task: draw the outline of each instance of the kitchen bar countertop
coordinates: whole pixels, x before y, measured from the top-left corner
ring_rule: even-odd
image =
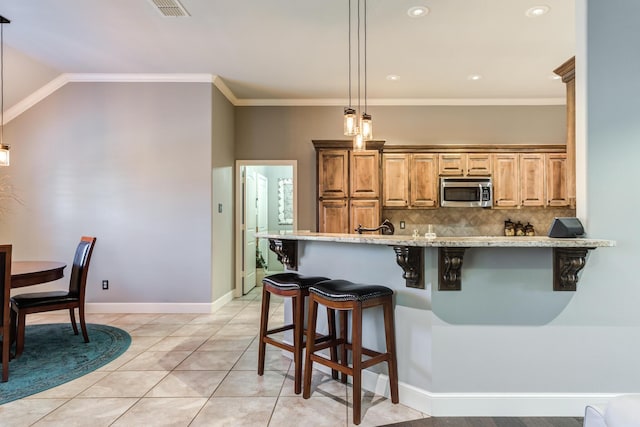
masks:
[[[584,248],[613,247],[616,243],[611,240],[583,238],[551,238],[544,236],[516,236],[512,237],[500,236],[439,237],[428,239],[422,236],[416,237],[408,235],[349,234],[329,233],[321,233],[306,231],[292,231],[288,232],[268,232],[258,233],[256,237],[286,240],[301,240],[364,244],[421,247],[463,247],[467,248],[478,247],[524,247],[532,248],[536,247],[553,248]]]

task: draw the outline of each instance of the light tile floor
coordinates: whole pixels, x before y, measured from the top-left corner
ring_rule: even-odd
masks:
[[[293,393],[293,365],[279,350],[267,345],[267,360],[264,376],[260,377],[256,374],[258,348],[256,339],[259,325],[261,290],[257,288],[246,296],[232,301],[213,314],[87,314],[87,322],[113,325],[127,331],[132,335],[132,345],[122,356],[98,370],[70,382],[38,394],[0,406],[0,426],[89,426],[93,427],[108,426],[343,426],[352,426],[352,388],[331,379],[328,375],[315,371],[312,397],[307,400]],[[375,426],[421,418],[426,415],[400,404],[393,405],[388,399],[366,392],[363,398],[363,417],[361,426]],[[28,323],[68,322],[67,311],[28,315]],[[282,323],[284,307],[282,300],[272,296],[270,328]]]

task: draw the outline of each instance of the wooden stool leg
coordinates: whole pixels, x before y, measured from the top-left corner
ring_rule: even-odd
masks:
[[[266,336],[268,325],[269,310],[270,298],[270,292],[267,291],[266,286],[263,286],[263,292],[261,308],[261,315],[259,337],[258,371],[258,375],[261,376],[264,374],[265,357],[266,348],[266,344],[264,340]]]
[[[294,330],[293,332],[294,356],[294,394],[300,394],[302,390],[302,367],[303,341],[304,319],[304,298],[301,292],[296,296],[292,297]]]
[[[361,393],[361,383],[362,369],[361,365],[362,361],[362,308],[360,303],[354,303],[354,307],[352,313],[352,323],[351,340],[353,372],[353,421],[357,426],[361,421],[361,402],[362,398]]]
[[[339,337],[342,342],[341,347],[341,364],[344,366],[349,366],[347,345],[348,341],[347,333],[348,325],[348,310],[339,310],[340,322],[340,335]],[[345,385],[347,382],[347,377],[348,377],[346,373],[341,373],[341,382]]]
[[[327,307],[327,312],[328,332],[330,339],[335,342],[336,338],[336,327],[335,310]],[[330,357],[333,362],[338,362],[337,350],[337,346],[330,346]],[[332,379],[338,379],[338,371],[332,368]]]
[[[303,398],[308,399],[311,393],[311,386],[313,363],[310,356],[314,353],[315,339],[315,334],[317,319],[318,304],[312,294],[309,298],[309,306],[307,319],[308,323],[306,341],[306,350],[304,370],[303,395]]]
[[[386,339],[386,350],[389,355],[388,362],[388,368],[390,389],[391,399],[392,403],[399,403],[398,384],[397,361],[396,353],[395,334],[394,317],[392,296],[383,304],[385,333]]]

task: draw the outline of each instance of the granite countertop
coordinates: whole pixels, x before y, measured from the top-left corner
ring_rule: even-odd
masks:
[[[270,238],[286,240],[295,240],[318,241],[346,243],[422,247],[544,247],[583,248],[614,247],[617,242],[610,240],[583,238],[551,238],[544,236],[534,236],[530,237],[522,236],[515,237],[497,236],[440,237],[429,239],[421,236],[417,237],[402,235],[354,234],[321,233],[306,231],[274,232],[269,231],[256,234],[260,238]]]

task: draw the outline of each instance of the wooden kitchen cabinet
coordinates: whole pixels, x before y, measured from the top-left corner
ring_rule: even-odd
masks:
[[[374,228],[380,225],[380,201],[377,199],[364,200],[358,199],[351,199],[349,213],[350,211],[350,228],[349,232],[353,233],[358,226],[361,225],[366,228]]]
[[[517,207],[519,204],[519,161],[518,154],[512,153],[493,154],[493,191],[494,207]]]
[[[524,153],[519,155],[519,167],[520,199],[520,206],[534,206],[538,207],[545,206],[545,156],[541,153]]]
[[[404,153],[395,153],[391,154],[383,154],[383,196],[382,198],[384,207],[407,207],[409,204],[409,162],[410,154]]]
[[[438,160],[438,167],[439,175],[444,176],[491,176],[492,172],[491,161],[491,155],[488,153],[440,153]]]
[[[570,206],[568,168],[567,154],[553,153],[547,153],[546,158],[546,205],[556,207]]]
[[[398,208],[406,207],[413,208],[433,208],[438,206],[438,155],[425,153],[393,153],[383,155],[383,206],[389,208],[393,207]]]
[[[438,185],[439,181],[438,172],[438,157],[436,154],[420,153],[413,153],[410,158],[410,206],[414,207],[433,208],[438,206]]]
[[[349,173],[350,179],[350,197],[355,198],[378,198],[380,190],[379,174],[380,164],[380,153],[375,150],[365,150],[367,151],[350,152],[350,169]]]
[[[467,155],[466,170],[466,174],[469,176],[492,176],[492,156],[488,153],[470,153]]]
[[[569,206],[567,183],[566,154],[562,153],[507,153],[493,154],[493,166],[494,170],[493,179],[494,207],[514,208],[518,207]]]
[[[347,199],[330,199],[319,201],[318,216],[319,227],[319,232],[334,233],[349,233],[349,208]]]
[[[349,158],[347,150],[323,150],[318,152],[318,193],[320,198],[345,198],[349,195],[348,186],[348,162]]]
[[[367,141],[367,150],[356,152],[352,151],[352,141],[338,140],[314,140],[313,145],[316,150],[317,170],[317,200],[318,204],[317,219],[317,228],[319,232],[336,233],[353,233],[358,224],[369,229],[380,225],[381,208],[380,197],[381,191],[380,187],[381,151],[385,141]]]
[[[467,153],[445,153],[443,154],[439,154],[438,165],[439,175],[450,176],[463,176],[466,171],[466,165]]]

